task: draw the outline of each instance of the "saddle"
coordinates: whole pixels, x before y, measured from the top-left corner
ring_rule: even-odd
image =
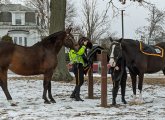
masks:
[[[86,60],[87,58],[87,64],[84,68],[84,74],[87,74],[92,65],[94,60],[96,60],[97,56],[96,55],[98,52],[100,54],[102,49],[103,50],[105,49],[99,46],[93,46],[91,50],[88,52],[87,56]],[[109,57],[107,54],[107,59],[108,57],[107,61],[109,61]]]
[[[155,46],[148,45],[143,43],[143,42],[140,41],[139,44],[140,42],[140,50],[143,54],[147,55],[160,57],[164,57],[164,49],[160,47],[155,45]]]

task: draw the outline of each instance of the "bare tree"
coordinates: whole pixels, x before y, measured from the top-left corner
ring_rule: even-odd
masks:
[[[77,14],[76,15],[76,10],[74,4],[71,0],[67,0],[66,9],[66,13],[65,22],[65,26],[70,26],[68,25],[73,24],[74,20],[74,18],[75,18]]]
[[[26,6],[35,8],[37,10],[38,14],[38,17],[37,15],[39,22],[38,20],[40,27],[39,29],[41,36],[45,36],[48,35],[49,21],[50,17],[50,13],[49,6],[50,8],[49,0],[26,0],[25,3]]]
[[[149,17],[147,18],[146,19],[149,24],[148,26],[144,26],[137,29],[136,32],[137,34],[141,34],[144,37],[148,39],[149,37],[149,39],[151,38],[156,40],[157,39],[158,39],[163,36],[165,32],[164,29],[165,21],[164,23],[165,17],[165,11],[160,10],[155,7],[151,7],[150,9],[149,7]]]
[[[127,1],[130,1],[135,3],[139,3],[141,5],[145,7],[151,6],[155,5],[150,2],[145,1],[147,0],[118,0],[122,5],[125,5]],[[115,14],[117,10],[117,14],[118,14],[120,9],[116,4],[115,6],[115,2],[113,2],[117,0],[110,0],[108,2],[109,6],[112,6],[112,9]]]
[[[0,0],[0,4],[11,4],[11,1],[9,0]]]
[[[41,34],[41,35],[46,36],[44,35],[48,35],[48,31],[50,23],[50,3],[49,1],[51,0],[27,0],[25,1],[27,6],[31,7],[36,8],[38,12],[38,16],[40,20],[39,25],[40,23],[41,28],[39,29]],[[73,23],[73,19],[76,15],[76,11],[74,7],[74,5],[71,0],[67,0],[66,12],[66,16],[65,20],[66,26],[71,25],[69,24]]]
[[[142,3],[142,1],[145,1],[143,0],[130,0],[130,1]],[[129,0],[120,0],[118,1],[122,3],[122,4],[126,4],[127,3],[125,2]],[[111,1],[112,1],[113,0],[111,0]]]
[[[85,32],[87,37],[88,37],[92,40],[94,41],[101,38],[102,36],[106,34],[110,27],[110,24],[107,14],[104,13],[107,11],[104,11],[101,13],[98,12],[96,8],[97,8],[97,0],[84,0],[83,7],[83,17],[81,19],[83,26],[83,28]]]
[[[74,16],[75,18],[76,13],[75,9],[73,5],[73,3],[71,3],[71,0],[64,0],[29,0],[29,4],[37,9],[40,16],[41,22],[40,22],[44,31],[45,27],[49,30],[49,33],[58,32],[56,31],[64,30],[65,26],[71,24],[73,21]],[[58,55],[58,61],[59,61],[56,69],[53,75],[53,80],[72,80],[72,78],[68,71],[66,66],[65,55],[65,50],[63,46]],[[50,3],[48,2],[50,1]]]
[[[151,4],[150,3],[144,0],[130,0],[130,1],[134,2],[143,3]],[[126,4],[126,1],[129,1],[127,0],[120,0],[118,1],[122,3],[120,4]],[[109,1],[114,1],[112,0],[111,0]]]
[[[66,0],[51,0],[50,8],[51,12],[50,23],[50,29],[49,27],[50,33],[52,33],[66,29],[65,28],[65,23],[66,7]],[[58,80],[62,80],[67,81],[72,80],[72,78],[67,69],[66,64],[64,51],[64,47],[62,47],[58,55],[58,64],[54,73],[52,79],[57,81]]]

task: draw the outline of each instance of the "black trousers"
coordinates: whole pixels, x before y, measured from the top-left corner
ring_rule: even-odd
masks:
[[[84,81],[84,74],[83,65],[80,63],[77,63],[73,64],[73,70],[76,80],[76,84],[75,88],[73,92],[76,96],[79,96],[80,94],[80,87],[83,85]]]
[[[80,86],[81,87],[84,82],[84,74],[83,65],[81,63],[77,63],[73,65],[73,69],[76,80],[76,85]]]

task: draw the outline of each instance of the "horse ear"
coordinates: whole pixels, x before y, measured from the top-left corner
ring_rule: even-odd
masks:
[[[112,43],[113,41],[112,37],[109,37],[109,39]]]
[[[123,39],[124,38],[121,38],[117,41],[121,43]]]
[[[69,34],[71,32],[72,28],[70,25],[66,30],[66,33]]]

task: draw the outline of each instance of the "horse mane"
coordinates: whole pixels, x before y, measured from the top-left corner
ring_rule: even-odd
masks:
[[[40,45],[44,45],[45,47],[48,46],[53,45],[57,40],[58,36],[62,35],[60,34],[65,34],[65,31],[61,31],[53,33],[48,36],[44,38],[40,41],[33,45],[34,46]]]

